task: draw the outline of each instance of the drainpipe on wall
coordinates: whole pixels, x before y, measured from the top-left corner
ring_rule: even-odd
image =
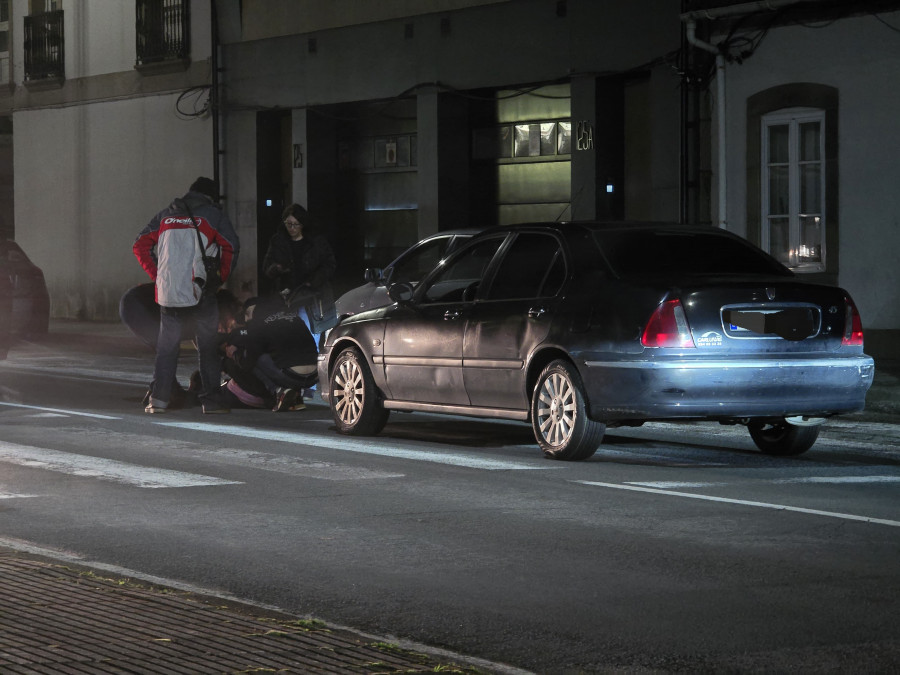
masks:
[[[219,97],[219,61],[218,57],[219,47],[219,38],[217,8],[217,0],[210,0],[211,14],[211,89],[210,94],[212,118],[213,169],[214,173],[213,179],[219,187],[220,196],[225,194],[224,190],[220,180],[220,131],[219,124],[220,120]]]
[[[723,53],[719,48],[696,37],[696,21],[690,17],[686,22],[686,40],[692,45],[715,55],[716,69],[716,98],[717,120],[717,164],[718,186],[718,227],[726,230],[726,223],[727,211],[726,207],[727,189],[726,171],[727,165],[725,117],[725,58]]]
[[[772,10],[821,0],[758,0],[749,2],[708,9],[691,11],[681,15],[681,20],[685,22],[686,38],[689,44],[715,55],[716,59],[716,90],[718,155],[717,160],[718,182],[718,227],[726,230],[726,204],[727,192],[726,169],[725,94],[725,53],[719,46],[708,43],[696,37],[696,23],[697,19],[714,20],[720,18],[739,16],[759,11]]]

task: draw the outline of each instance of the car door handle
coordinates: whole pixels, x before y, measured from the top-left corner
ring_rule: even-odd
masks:
[[[546,313],[545,307],[533,308],[528,309],[528,317],[533,319],[537,319]]]
[[[454,320],[458,319],[460,315],[460,311],[456,310],[447,310],[443,316],[444,320]]]

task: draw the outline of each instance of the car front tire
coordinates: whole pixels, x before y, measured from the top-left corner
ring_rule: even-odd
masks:
[[[605,424],[590,419],[587,414],[584,392],[580,377],[574,367],[561,359],[552,362],[542,371],[532,395],[531,412],[532,427],[537,441],[547,458],[574,461],[587,459],[595,453],[601,442],[606,428]]]
[[[819,433],[820,426],[798,426],[785,421],[770,422],[758,420],[752,420],[747,426],[752,439],[759,449],[765,454],[776,456],[795,456],[806,452],[815,442]]]
[[[342,434],[359,436],[374,435],[380,432],[387,422],[389,411],[383,408],[372,376],[364,357],[356,348],[347,348],[340,353],[330,374],[329,383],[331,395],[330,404],[337,431]]]

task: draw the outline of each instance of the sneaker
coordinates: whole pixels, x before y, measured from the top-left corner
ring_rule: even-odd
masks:
[[[144,409],[145,413],[154,414],[158,414],[167,412],[167,408],[157,405],[151,404],[153,403],[148,403]]]
[[[276,400],[272,411],[279,412],[293,410],[298,403],[302,404],[302,400],[296,390],[288,388],[279,388],[276,392]]]
[[[291,411],[301,411],[306,409],[306,405],[299,397],[297,402],[288,409]]]

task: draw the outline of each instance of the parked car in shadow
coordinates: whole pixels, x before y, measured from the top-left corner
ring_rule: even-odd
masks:
[[[26,337],[38,337],[47,333],[49,325],[49,317],[50,307],[49,296],[42,270],[32,262],[17,243],[8,239],[0,239],[0,300],[0,329],[8,343]]]
[[[577,461],[593,455],[608,427],[638,426],[648,420],[706,420],[745,425],[758,448],[772,455],[797,455],[812,447],[826,418],[863,409],[874,374],[874,360],[863,353],[863,329],[857,307],[844,289],[807,281],[743,238],[719,229],[675,225],[577,222],[528,224],[491,229],[474,237],[444,259],[416,285],[400,280],[387,289],[393,304],[346,317],[330,332],[319,358],[321,397],[330,404],[337,431],[349,435],[377,434],[395,409],[528,421],[545,456]]]
[[[345,293],[335,301],[337,317],[352,315],[370,309],[387,305],[393,302],[388,296],[387,289],[390,284],[402,281],[415,285],[447,255],[480,231],[476,229],[461,229],[441,232],[425,238],[406,250],[385,268],[367,268],[364,274],[364,284]]]

